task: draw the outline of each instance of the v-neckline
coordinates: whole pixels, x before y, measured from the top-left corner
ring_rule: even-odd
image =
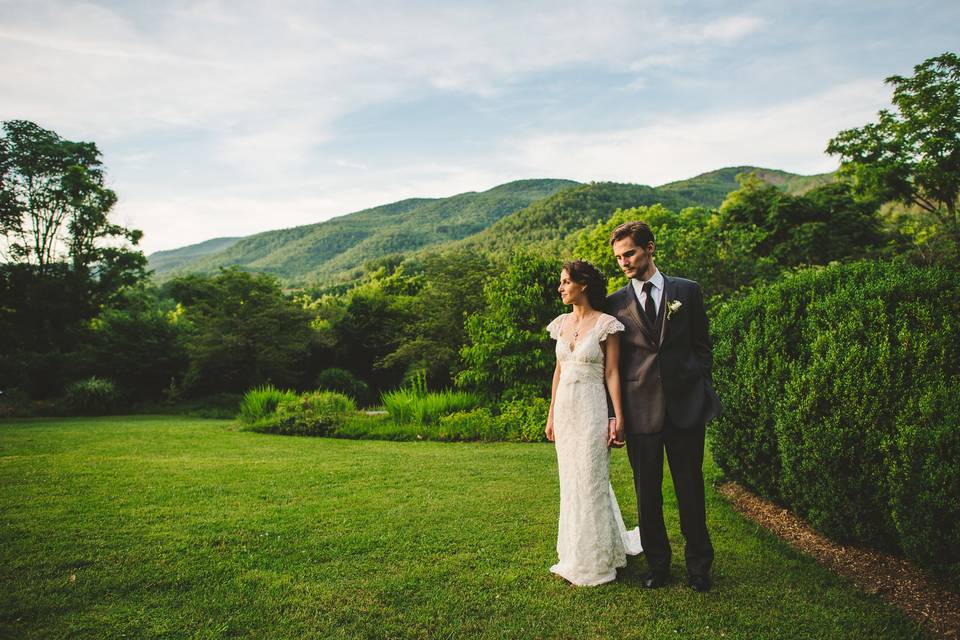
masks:
[[[570,341],[562,335],[562,324],[559,336],[568,346],[569,353],[574,353],[578,345],[583,341],[583,339]],[[587,335],[594,331],[598,324],[603,314],[601,311],[598,315],[592,326],[583,334],[585,339]],[[567,313],[568,318],[573,313]]]

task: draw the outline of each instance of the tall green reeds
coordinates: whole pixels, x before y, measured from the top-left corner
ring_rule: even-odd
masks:
[[[287,390],[280,390],[271,385],[262,385],[248,391],[241,400],[238,418],[246,424],[254,424],[273,415],[280,401],[296,399],[297,393]]]
[[[483,403],[480,395],[467,392],[447,390],[436,392],[427,392],[425,379],[422,375],[414,378],[410,387],[380,394],[382,403],[394,422],[401,425],[409,424],[430,425],[438,424],[441,416],[460,411],[467,411],[478,407]]]

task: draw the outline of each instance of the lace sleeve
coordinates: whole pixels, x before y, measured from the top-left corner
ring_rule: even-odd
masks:
[[[597,333],[599,341],[604,341],[608,335],[626,330],[623,324],[613,316],[606,315],[597,322],[601,323]]]
[[[563,320],[566,314],[562,314],[553,320],[552,320],[546,328],[552,338],[555,340],[559,339]]]

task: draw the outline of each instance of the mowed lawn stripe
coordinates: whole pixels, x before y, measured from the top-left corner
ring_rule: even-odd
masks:
[[[236,431],[229,421],[140,416],[85,419],[19,420],[0,422],[0,637],[49,638],[228,638],[421,638],[470,637],[503,638],[677,637],[692,638],[918,638],[921,632],[900,613],[865,595],[740,516],[708,485],[708,518],[717,554],[714,591],[697,595],[683,585],[682,541],[668,472],[665,487],[667,526],[675,545],[674,584],[650,593],[637,584],[645,561],[633,558],[616,583],[595,588],[574,588],[552,576],[559,497],[554,450],[551,445],[364,441],[276,436]],[[613,480],[628,526],[636,525],[631,475],[625,452],[615,451],[612,466]],[[719,475],[708,459],[708,484]]]

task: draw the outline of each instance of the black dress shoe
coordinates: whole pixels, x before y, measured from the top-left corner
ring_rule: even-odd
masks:
[[[653,589],[663,587],[667,582],[669,574],[656,572],[650,572],[641,576],[641,584],[648,589]]]
[[[688,584],[695,592],[704,593],[710,591],[711,587],[711,583],[708,576],[696,575],[688,576]]]

